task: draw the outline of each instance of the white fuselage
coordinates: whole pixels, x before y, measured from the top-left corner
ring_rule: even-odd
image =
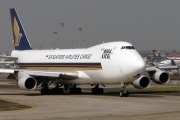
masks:
[[[141,76],[145,71],[145,63],[141,56],[136,50],[125,46],[132,46],[132,44],[125,42],[112,42],[110,43],[106,43],[98,45],[85,49],[74,49],[52,50],[32,50],[18,51],[16,50],[12,51],[11,56],[18,57],[18,58],[15,62],[22,68],[33,70],[38,70],[61,71],[77,71],[79,74],[79,78],[75,80],[60,80],[64,83],[79,84],[117,84],[123,82],[131,82]]]

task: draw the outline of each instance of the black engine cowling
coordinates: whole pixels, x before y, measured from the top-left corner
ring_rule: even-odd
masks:
[[[141,76],[141,77],[135,80],[131,83],[135,88],[141,89],[148,88],[150,85],[150,80],[148,76],[144,75]]]

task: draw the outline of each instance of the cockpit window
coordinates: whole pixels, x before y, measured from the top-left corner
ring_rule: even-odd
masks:
[[[134,46],[122,46],[121,50],[122,49],[135,49]]]

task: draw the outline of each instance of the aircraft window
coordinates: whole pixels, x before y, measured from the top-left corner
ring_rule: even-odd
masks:
[[[122,49],[135,49],[134,46],[122,46],[121,50]]]

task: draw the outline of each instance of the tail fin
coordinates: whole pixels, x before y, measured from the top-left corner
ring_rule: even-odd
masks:
[[[153,52],[154,56],[160,58],[158,59],[163,59],[163,57],[155,50],[153,50]]]
[[[177,66],[177,65],[174,60],[171,60],[171,65],[176,66]]]
[[[15,49],[16,50],[32,50],[31,46],[26,35],[24,29],[23,31],[23,26],[21,24],[20,19],[19,19],[15,9],[13,8],[11,9],[10,10],[11,21],[13,36],[13,41]]]

